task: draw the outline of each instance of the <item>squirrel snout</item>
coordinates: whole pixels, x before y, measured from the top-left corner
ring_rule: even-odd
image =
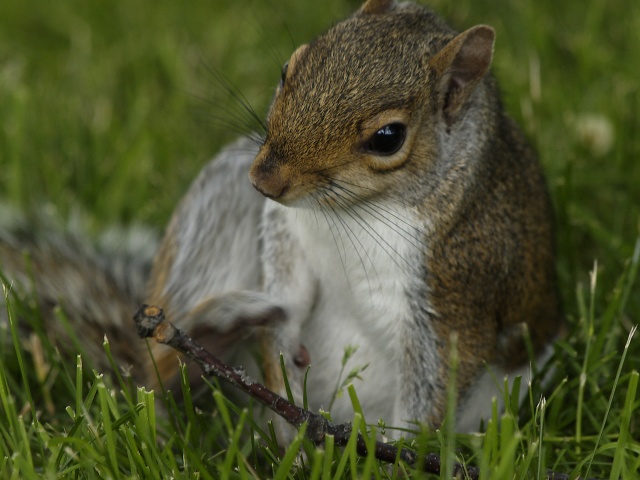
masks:
[[[288,185],[281,185],[277,183],[261,182],[257,182],[252,179],[252,183],[255,189],[263,195],[268,198],[275,200],[281,198],[288,189]]]
[[[255,160],[249,172],[249,177],[252,184],[261,194],[268,198],[276,200],[280,199],[289,190],[290,186],[289,182],[282,174],[281,169],[276,163],[274,159],[269,156],[262,157],[259,155]]]

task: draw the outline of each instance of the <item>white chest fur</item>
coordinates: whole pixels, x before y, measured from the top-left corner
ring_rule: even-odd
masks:
[[[351,370],[368,366],[361,374],[362,381],[355,380],[354,384],[368,422],[375,422],[380,417],[391,423],[400,380],[400,365],[402,350],[402,338],[411,315],[409,299],[424,255],[424,233],[418,226],[417,215],[397,205],[385,205],[374,210],[334,211],[324,214],[307,210],[287,210],[290,227],[300,244],[305,263],[318,284],[315,306],[301,328],[302,341],[310,351],[311,365],[307,386],[307,392],[313,408],[329,407],[337,387]],[[331,409],[334,420],[349,420],[354,413],[349,399],[346,395],[335,400]],[[349,346],[356,346],[357,350],[348,363],[341,378],[341,363],[345,349]]]

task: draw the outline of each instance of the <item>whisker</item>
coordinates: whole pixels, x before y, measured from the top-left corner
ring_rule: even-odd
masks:
[[[255,126],[259,126],[261,131],[266,135],[267,128],[265,123],[262,118],[258,115],[240,89],[239,89],[225,76],[221,72],[214,69],[209,66],[203,61],[201,65],[216,81],[237,103],[241,107],[239,111],[242,111],[247,114],[249,118],[255,122]]]
[[[267,128],[266,124],[262,118],[253,108],[242,92],[235,87],[228,86],[226,89],[229,94],[236,100],[239,102],[239,106],[250,116],[248,117],[255,121],[255,125],[259,126],[260,130],[265,136],[267,132]]]
[[[207,110],[202,116],[211,118],[217,121],[221,126],[233,126],[236,130],[245,135],[249,133],[255,132],[264,138],[265,134],[258,131],[263,130],[261,126],[256,124],[253,118],[248,118],[246,112],[234,105],[228,106],[205,97],[192,94],[195,97],[199,99],[202,103],[207,104],[216,112],[220,112],[223,114],[213,114],[211,110]]]
[[[410,243],[417,248],[424,248],[426,245],[423,239],[420,235],[420,231],[404,217],[385,206],[368,200],[333,181],[330,183],[352,198],[359,201],[354,207],[358,207],[393,230]],[[397,220],[400,224],[395,222],[380,212],[384,212]],[[401,226],[403,223],[406,227]]]
[[[274,71],[279,72],[284,62],[281,53],[277,51],[276,44],[273,40],[273,36],[265,30],[265,19],[258,19],[254,12],[251,21],[247,22],[252,26],[254,31],[258,34],[258,38],[263,40],[260,45],[260,49],[270,56],[276,68]],[[293,39],[287,24],[282,15],[282,8],[276,8],[273,2],[268,2],[272,14],[276,15],[278,20],[283,24],[285,29],[289,33],[289,37],[293,44]]]
[[[370,293],[372,293],[371,283],[365,263],[360,251],[364,252],[372,267],[378,281],[378,284],[381,284],[376,268],[376,266],[368,252],[358,237],[349,225],[341,216],[339,212],[333,207],[329,206],[329,207],[339,221],[360,261],[369,286]],[[331,190],[324,188],[325,196],[330,197],[329,193],[336,193]],[[357,247],[355,242],[359,243],[360,249]],[[338,200],[334,198],[334,202]]]
[[[334,195],[334,199],[341,208],[348,215],[385,251],[398,267],[402,268],[402,266],[397,259],[399,258],[409,266],[413,267],[381,234],[371,227],[369,223],[364,219],[342,195],[334,190],[330,190]]]
[[[227,151],[234,154],[242,155],[249,154],[254,154],[255,156],[255,150],[250,148],[239,146],[235,146],[231,147],[227,147],[226,151]],[[253,139],[249,139],[249,140],[254,141]]]
[[[379,195],[393,200],[406,207],[414,207],[402,197],[378,191],[370,187],[366,187],[366,186],[349,182],[345,180],[340,180],[340,182],[350,186],[360,188],[366,190],[376,195]],[[326,172],[343,167],[355,162],[357,160],[349,160],[338,164],[310,171],[311,174],[317,174],[322,176],[328,180],[334,180],[331,176],[327,175]]]
[[[343,239],[337,226],[332,216],[327,211],[327,207],[314,195],[312,198],[314,199],[320,208],[320,210],[324,217],[332,237],[342,265],[344,274],[349,284],[349,279],[347,274],[346,261],[346,251]],[[334,232],[334,228],[336,229],[340,238],[340,242],[342,245],[343,253],[341,254],[340,250],[340,246],[338,245],[338,241]],[[332,228],[329,218],[334,223]]]
[[[342,180],[333,180],[337,185],[343,184],[352,187],[368,190],[378,196],[384,197],[397,202],[402,206],[413,208],[414,206],[402,198],[382,192],[377,191],[372,188]],[[342,186],[347,191],[353,195],[354,197],[363,202],[380,204],[377,200],[372,200]],[[391,211],[392,212],[401,219],[405,220],[407,224],[413,226],[413,222],[411,218],[397,212]]]
[[[310,211],[313,213],[314,217],[315,224],[318,225],[318,221],[317,212],[315,208],[314,209],[312,204],[311,199],[315,200],[316,204],[317,204],[321,207],[322,207],[321,203],[312,195],[311,198],[307,197],[303,197],[305,202],[309,207]]]
[[[340,179],[339,182],[349,186],[358,188],[369,191],[375,195],[379,196],[384,197],[397,202],[401,205],[407,207],[415,207],[400,196],[378,191],[373,188],[365,186],[360,184],[349,182],[345,180]],[[336,181],[336,180],[330,179]]]
[[[240,136],[246,137],[256,144],[261,146],[264,142],[265,137],[249,126],[242,124],[238,124],[229,120],[228,118],[221,116],[215,116],[209,115],[210,124],[216,127],[223,127],[229,131]]]
[[[258,145],[263,144],[266,136],[263,126],[255,121],[252,116],[248,116],[245,108],[238,105],[239,101],[219,101],[207,94],[194,92],[187,92],[187,94],[197,100],[197,107],[194,112],[201,121],[211,124],[216,128],[221,127],[234,134],[238,134],[249,138]],[[219,84],[223,80],[218,80]]]

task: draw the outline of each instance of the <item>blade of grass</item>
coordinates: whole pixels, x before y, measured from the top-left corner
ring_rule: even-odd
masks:
[[[626,356],[633,338],[638,326],[634,326],[629,333],[627,341],[623,350],[614,381],[613,386],[602,422],[600,430],[598,434],[595,446],[587,467],[584,477],[588,478],[598,447],[601,441],[614,398]]]
[[[118,464],[116,452],[116,438],[113,427],[110,408],[111,399],[106,386],[102,382],[98,387],[98,396],[101,414],[101,418],[103,427],[104,443],[109,463],[109,467],[113,476],[116,476],[118,469]]]
[[[307,424],[305,423],[299,430],[291,444],[289,446],[279,465],[273,480],[285,480],[291,475],[291,471],[293,468],[294,461],[299,454],[301,444],[304,438],[306,432]]]
[[[543,450],[544,440],[544,423],[546,408],[546,399],[542,397],[539,404],[537,411],[539,418],[538,452],[537,473],[537,478],[542,478],[545,471],[543,464],[544,456]]]
[[[356,455],[356,444],[362,418],[357,412],[354,416],[352,424],[352,430],[348,441],[342,452],[341,457],[335,471],[334,480],[339,480],[344,478],[347,463],[353,455]]]
[[[326,435],[325,438],[324,449],[324,453],[322,475],[322,480],[331,480],[332,476],[332,468],[334,460],[334,435]]]
[[[616,447],[610,475],[610,480],[621,478],[623,467],[625,464],[625,453],[628,443],[631,439],[631,435],[629,429],[637,390],[639,375],[637,371],[633,371],[630,375],[628,389],[621,417],[619,438],[616,443]]]

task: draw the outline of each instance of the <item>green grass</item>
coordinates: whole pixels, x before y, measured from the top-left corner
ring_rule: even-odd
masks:
[[[480,2],[436,0],[430,4],[461,29],[483,22],[494,26],[498,33],[494,65],[508,109],[536,144],[544,163],[557,214],[560,276],[570,335],[556,347],[554,378],[541,403],[537,383],[519,411],[516,400],[508,397],[506,413],[494,412],[482,436],[453,435],[449,430],[422,433],[408,445],[420,452],[442,452],[447,463],[454,459],[481,467],[483,478],[538,478],[546,470],[605,478],[637,478],[640,465],[640,400],[637,391],[640,362],[640,334],[627,343],[630,331],[640,318],[640,286],[638,281],[640,209],[640,55],[640,11],[634,0],[590,0],[582,3],[538,0]],[[10,0],[0,3],[0,198],[25,210],[49,202],[65,216],[77,209],[87,213],[93,231],[115,223],[141,222],[161,229],[192,178],[221,145],[237,136],[232,119],[237,108],[216,78],[217,72],[229,79],[261,115],[265,111],[283,63],[294,49],[357,7],[358,2],[306,1],[177,2],[168,0],[117,2]],[[0,373],[0,478],[168,478],[283,478],[308,479],[404,477],[407,467],[395,464],[390,471],[370,459],[356,460],[353,444],[344,450],[329,444],[325,452],[308,447],[306,460],[297,463],[291,452],[282,455],[269,432],[260,432],[250,414],[232,405],[218,393],[209,393],[214,412],[161,399],[169,415],[157,415],[151,394],[76,367],[75,359],[61,359],[45,338],[26,349],[14,329],[1,332]],[[39,314],[28,301],[19,310]]]

